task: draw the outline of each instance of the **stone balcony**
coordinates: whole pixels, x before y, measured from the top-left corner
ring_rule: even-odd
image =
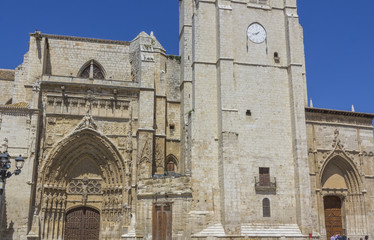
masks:
[[[269,180],[271,181],[264,181],[266,182],[260,181],[256,176],[255,179],[255,188],[256,192],[276,192],[276,179],[275,177],[271,179]]]

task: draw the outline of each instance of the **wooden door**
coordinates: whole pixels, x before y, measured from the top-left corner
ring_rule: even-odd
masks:
[[[100,216],[99,212],[93,209],[83,207],[81,208],[73,209],[66,214],[65,236],[64,239],[75,240],[99,240]]]
[[[336,234],[343,235],[342,219],[341,208],[341,200],[339,197],[333,196],[326,196],[328,197],[324,197],[324,204],[325,222],[327,239],[330,240],[331,236],[335,235]]]
[[[152,232],[153,240],[171,240],[172,238],[172,214],[171,203],[155,203],[153,206],[153,227]]]
[[[260,186],[270,186],[270,177],[269,168],[259,168],[259,180]]]

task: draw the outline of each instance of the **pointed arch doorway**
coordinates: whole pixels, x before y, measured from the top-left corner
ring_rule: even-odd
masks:
[[[97,210],[87,207],[79,207],[81,208],[76,208],[67,212],[66,216],[65,233],[65,239],[74,240],[99,240],[100,218],[100,214]]]
[[[39,182],[42,187],[36,200],[40,207],[41,239],[65,239],[74,240],[119,239],[121,235],[121,227],[128,223],[129,215],[127,209],[122,208],[129,198],[124,190],[126,183],[124,162],[120,154],[112,142],[103,135],[91,128],[83,128],[76,131],[59,142],[49,155],[41,168]]]
[[[322,189],[321,194],[321,201],[322,205],[321,212],[321,223],[325,223],[321,227],[321,229],[325,228],[326,232],[326,239],[330,239],[334,235],[338,234],[341,235],[349,233],[351,236],[360,234],[360,229],[365,229],[364,208],[363,195],[360,184],[360,175],[353,160],[344,155],[342,150],[336,150],[325,162],[321,170],[321,185]]]

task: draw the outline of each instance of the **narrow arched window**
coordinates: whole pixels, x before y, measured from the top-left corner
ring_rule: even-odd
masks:
[[[83,78],[96,79],[103,79],[105,78],[104,75],[102,68],[93,60],[92,59],[89,63],[84,65],[84,66],[80,72],[79,77]]]
[[[177,158],[172,154],[171,154],[166,157],[165,171],[166,170],[168,172],[176,172],[177,166]]]
[[[270,200],[268,198],[264,198],[262,202],[263,208],[263,217],[270,217]]]

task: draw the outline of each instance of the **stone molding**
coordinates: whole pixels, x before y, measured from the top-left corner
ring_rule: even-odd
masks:
[[[81,37],[69,36],[59,35],[34,33],[30,33],[30,36],[38,38],[41,37],[52,39],[62,40],[79,41],[96,43],[115,44],[121,45],[125,45],[129,46],[131,42],[125,41],[114,40],[102,39],[89,38]]]
[[[367,118],[374,119],[374,114],[368,113],[364,113],[348,111],[338,110],[326,109],[318,108],[314,108],[306,107],[305,110],[306,112],[315,113],[321,113],[337,115],[349,116]]]

